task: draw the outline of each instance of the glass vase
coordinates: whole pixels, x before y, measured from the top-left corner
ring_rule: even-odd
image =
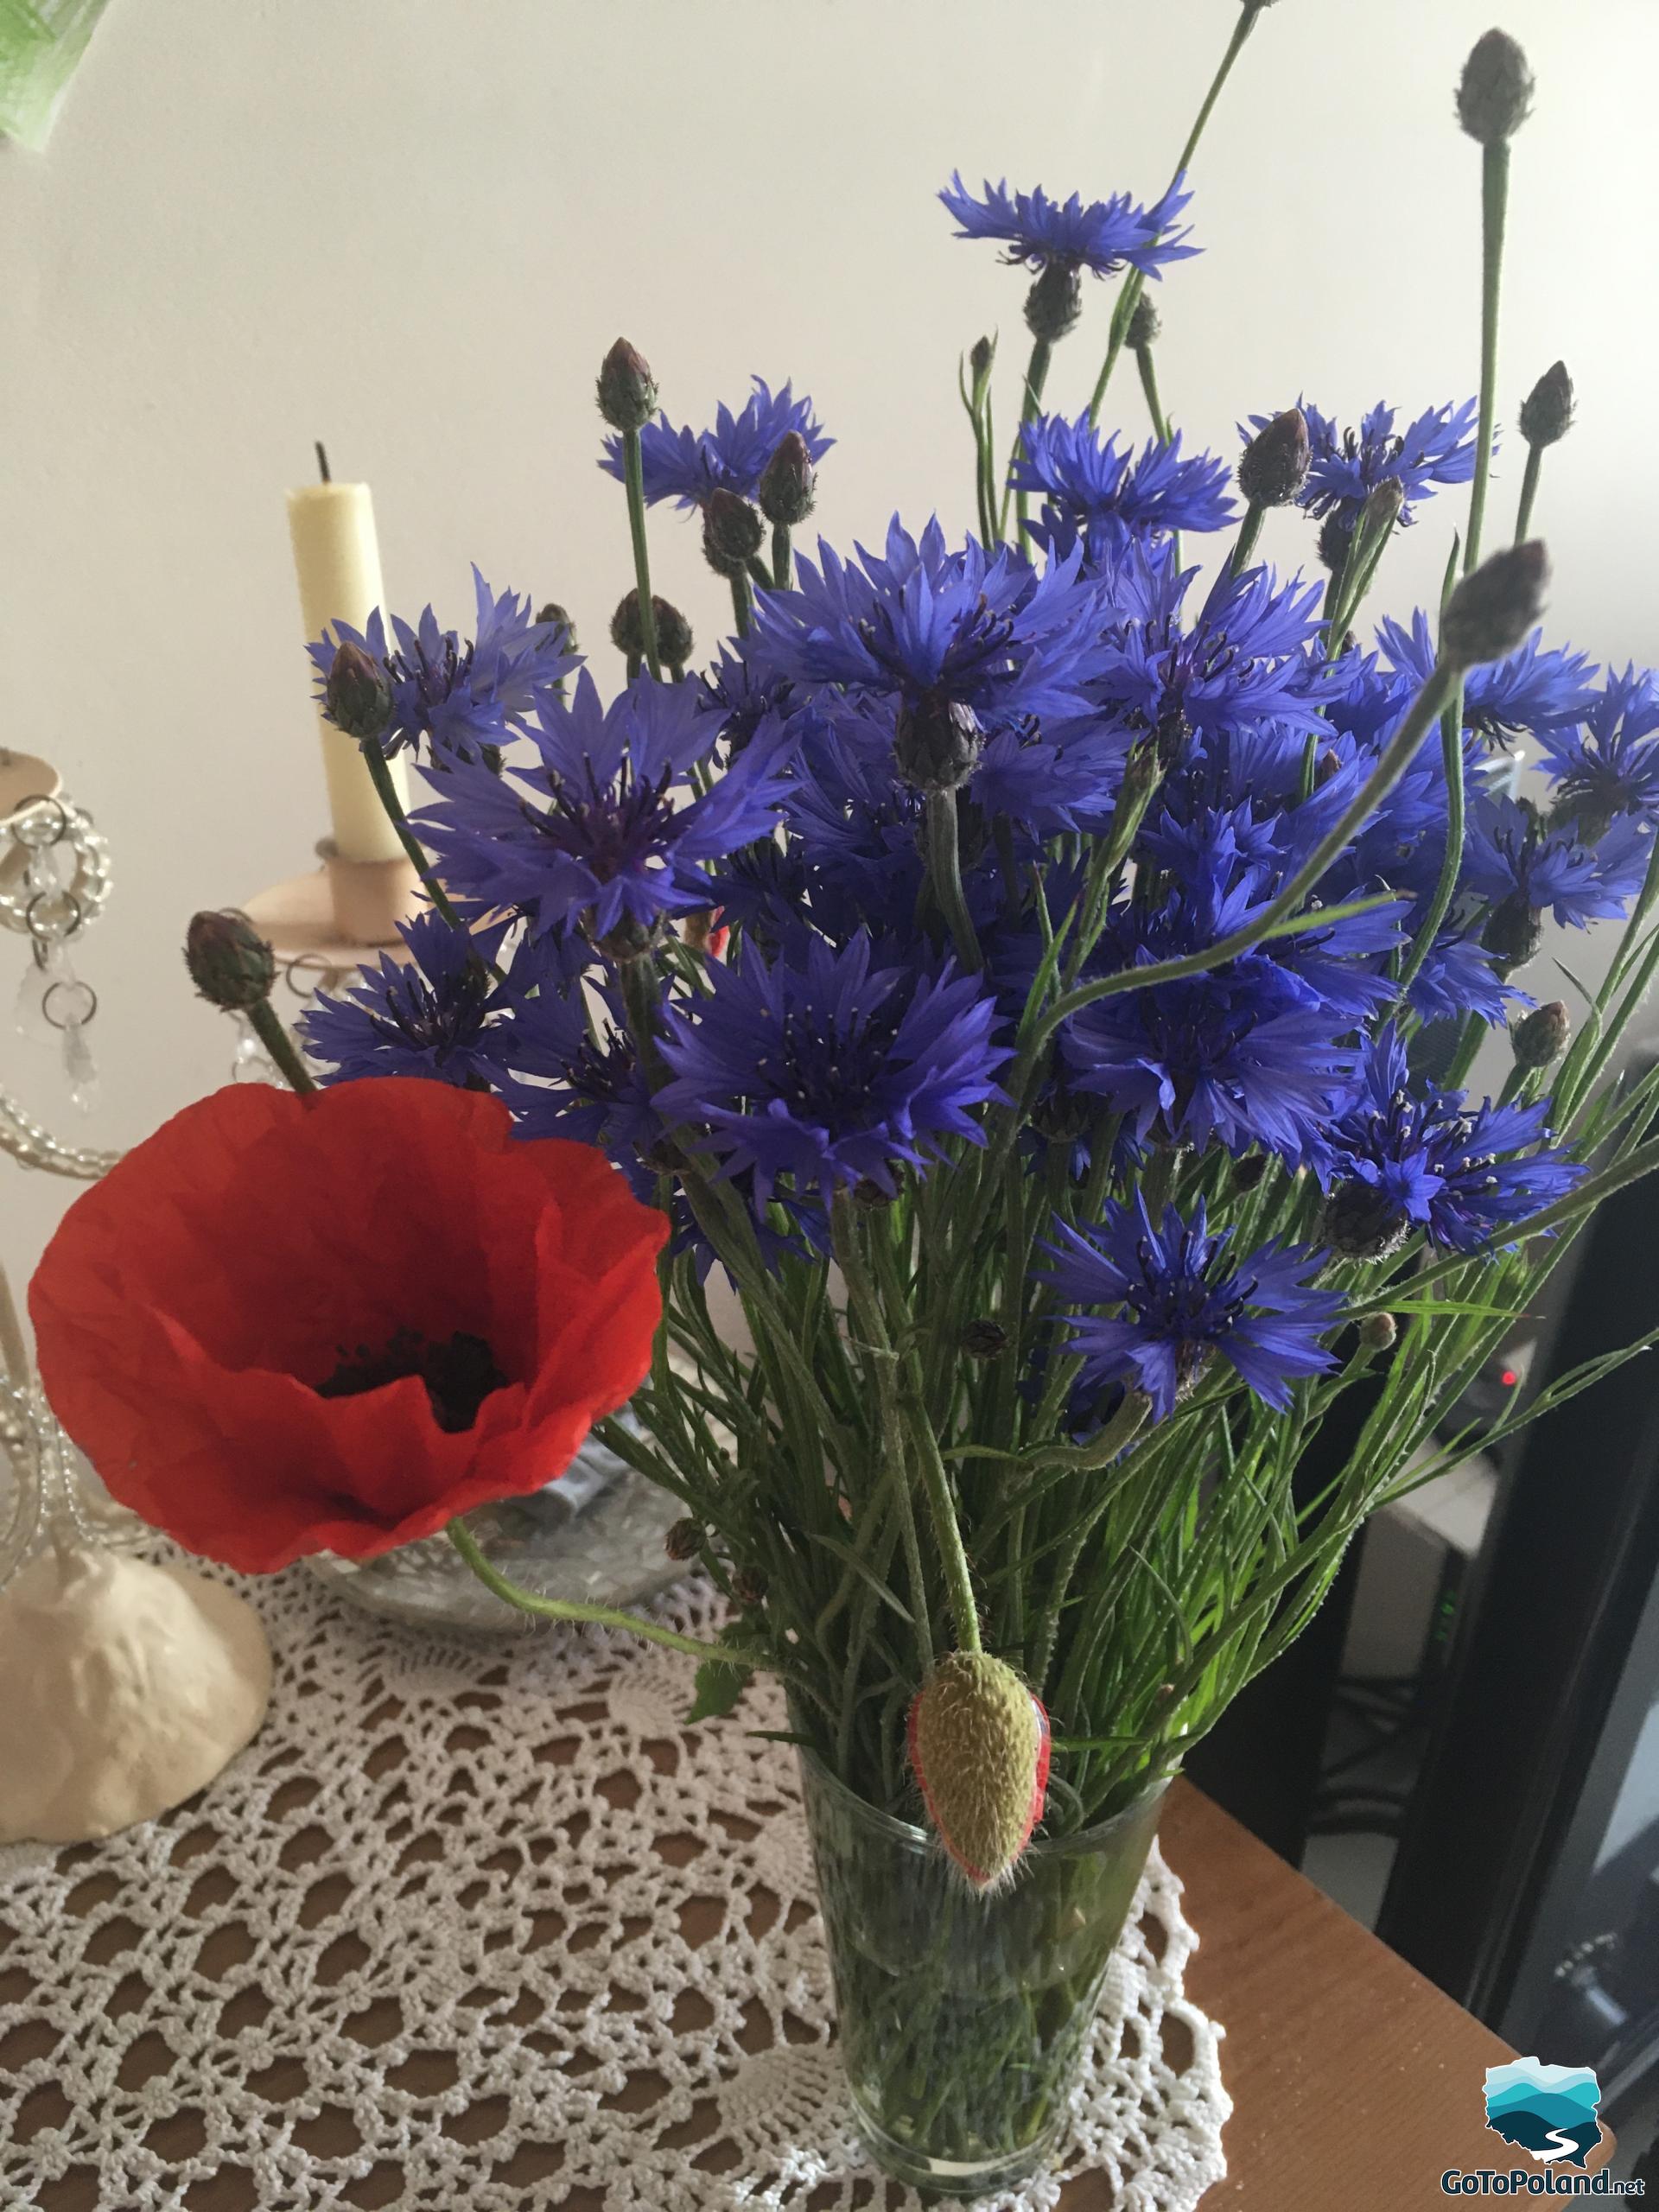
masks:
[[[984,1897],[970,1891],[928,1832],[869,1807],[803,1750],[804,1796],[836,1991],[840,2046],[859,2126],[877,2161],[889,2175],[918,2187],[964,2198],[1015,2185],[1047,2165],[1057,2148],[1111,1956],[1131,1905],[1155,1830],[1164,1784],[1089,1831],[1032,1844],[1006,1885]]]

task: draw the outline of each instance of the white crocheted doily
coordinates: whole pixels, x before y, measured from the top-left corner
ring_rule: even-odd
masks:
[[[224,2202],[246,2212],[363,2207],[505,2212],[567,2204],[583,2212],[806,2212],[919,2202],[876,2176],[856,2141],[832,2043],[832,2005],[791,1751],[746,1732],[783,1725],[776,1700],[754,1691],[734,1717],[686,1731],[692,1663],[626,1638],[556,1630],[501,1645],[438,1641],[352,1613],[299,1570],[244,1587],[262,1608],[277,1656],[277,1688],[260,1737],[205,1794],[165,1820],[68,1853],[16,1852],[0,1862],[0,2203],[27,2205],[47,2182],[96,2183],[99,2212],[145,2212]],[[1120,2212],[1186,2212],[1224,2171],[1218,2029],[1182,1994],[1182,1973],[1197,1940],[1180,1914],[1180,1885],[1154,1853],[1113,1971],[1058,2174],[997,2203],[1052,2208],[1061,2176],[1102,2169]],[[706,1631],[713,1612],[695,1587],[669,1601],[671,1618]]]

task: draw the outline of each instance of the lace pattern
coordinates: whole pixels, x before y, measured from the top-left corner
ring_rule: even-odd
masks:
[[[497,1643],[443,1642],[347,1611],[304,1572],[242,1586],[263,1610],[277,1658],[276,1691],[261,1736],[206,1793],[162,1821],[74,1851],[0,1853],[0,2202],[96,2205],[100,2212],[294,2212],[339,2206],[507,2212],[568,2204],[572,2212],[838,2212],[920,2204],[871,2168],[856,2143],[831,2041],[832,2005],[791,1751],[745,1731],[782,1725],[779,1701],[753,1690],[738,1716],[686,1731],[692,1662],[625,1638],[563,1630]],[[1111,1974],[1059,2173],[1102,2169],[1122,2212],[1186,2212],[1224,2171],[1218,2029],[1183,1995],[1182,1972],[1197,1939],[1181,1916],[1179,1884],[1154,1853]],[[693,1585],[664,1600],[668,1615],[693,1632],[714,1626],[713,1602]],[[1052,2208],[1059,2183],[1049,2177],[998,2206]]]

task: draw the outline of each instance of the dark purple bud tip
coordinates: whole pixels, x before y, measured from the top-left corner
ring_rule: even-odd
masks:
[[[390,680],[383,664],[361,647],[347,640],[339,645],[325,684],[324,702],[327,718],[346,734],[360,741],[380,738],[391,720],[391,701]]]
[[[1494,27],[1478,41],[1466,60],[1457,93],[1457,113],[1463,130],[1484,146],[1500,143],[1510,138],[1530,111],[1535,81],[1523,50],[1510,34]]]
[[[1556,1001],[1540,1005],[1513,1027],[1510,1033],[1516,1066],[1525,1069],[1542,1069],[1559,1058],[1566,1048],[1571,1032],[1570,1011],[1565,1001]]]
[[[1539,379],[1520,409],[1519,429],[1528,445],[1541,448],[1560,441],[1571,426],[1573,416],[1574,394],[1572,381],[1563,361],[1556,361]]]
[[[1247,444],[1237,471],[1241,492],[1251,505],[1265,508],[1285,505],[1294,499],[1306,483],[1311,463],[1309,434],[1305,415],[1296,407],[1276,416]]]
[[[815,505],[816,474],[804,438],[798,429],[787,432],[767,463],[759,486],[759,501],[762,513],[771,522],[791,529],[807,519]]]
[[[969,366],[975,391],[981,391],[990,374],[995,361],[995,342],[992,337],[982,336],[974,344],[969,355]]]
[[[1082,299],[1080,274],[1075,264],[1058,259],[1050,261],[1033,282],[1025,304],[1025,319],[1033,338],[1052,345],[1068,334],[1080,318]]]
[[[1446,604],[1442,618],[1441,648],[1442,657],[1454,667],[1466,667],[1496,662],[1517,648],[1541,619],[1550,575],[1544,543],[1533,538],[1491,556],[1458,585]]]
[[[720,487],[709,494],[703,506],[703,546],[706,558],[717,573],[730,579],[744,573],[750,561],[757,557],[765,537],[765,525],[759,510],[735,493]]]
[[[626,340],[619,337],[605,358],[597,381],[598,408],[607,423],[620,432],[638,431],[650,420],[658,405],[658,392],[650,366],[640,353]]]
[[[226,1011],[245,1011],[269,997],[275,979],[276,965],[272,949],[257,933],[245,915],[233,909],[196,912],[188,925],[185,955],[187,968],[200,996]]]

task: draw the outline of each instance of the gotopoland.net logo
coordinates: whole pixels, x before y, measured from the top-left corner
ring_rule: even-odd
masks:
[[[1642,2196],[1643,2182],[1615,2180],[1606,2170],[1591,2173],[1586,2161],[1605,2138],[1598,2111],[1601,2094],[1596,2074],[1588,2068],[1545,2064],[1534,2056],[1486,2069],[1484,2095],[1487,2127],[1535,2161],[1532,2167],[1450,2169],[1441,2176],[1441,2190],[1446,2196]]]

